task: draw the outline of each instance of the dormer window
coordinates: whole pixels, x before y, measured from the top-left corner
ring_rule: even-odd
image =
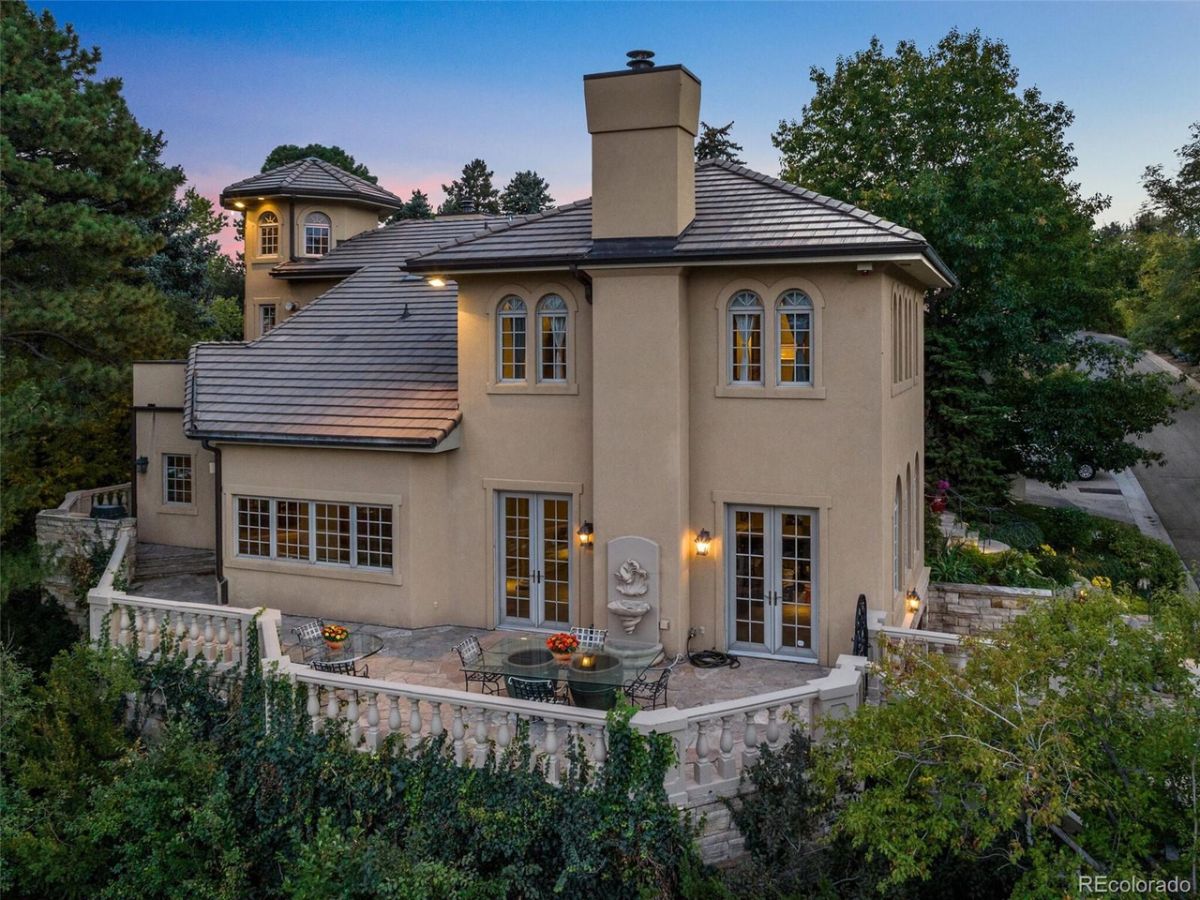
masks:
[[[763,304],[758,295],[751,291],[741,291],[732,298],[729,305],[730,365],[730,383],[736,385],[759,385],[763,384],[762,361]]]
[[[563,298],[555,294],[549,294],[540,300],[537,307],[537,316],[539,340],[539,359],[538,382],[565,383],[567,379],[567,306]]]
[[[789,290],[780,297],[777,306],[777,344],[779,355],[778,381],[780,385],[806,385],[812,383],[811,363],[812,303],[807,295],[797,290]]]
[[[266,211],[261,214],[258,219],[259,241],[259,256],[278,256],[279,250],[280,225],[278,216],[274,212]]]
[[[329,252],[331,243],[331,219],[323,213],[314,212],[307,215],[304,225],[304,238],[305,254],[309,256],[323,256]]]

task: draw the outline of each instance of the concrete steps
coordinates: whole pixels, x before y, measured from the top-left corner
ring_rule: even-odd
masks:
[[[138,542],[136,553],[136,580],[184,575],[202,575],[215,573],[215,553],[211,550]]]
[[[941,514],[940,524],[942,532],[949,544],[964,544],[976,547],[986,553],[1000,553],[1011,549],[1009,545],[992,539],[982,539],[978,531],[968,529],[967,525],[957,519],[949,511]]]

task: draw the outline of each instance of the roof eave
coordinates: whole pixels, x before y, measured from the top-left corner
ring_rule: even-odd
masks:
[[[404,201],[399,198],[389,200],[336,191],[326,191],[310,189],[298,190],[278,189],[255,189],[250,187],[239,189],[228,188],[220,193],[219,202],[222,208],[230,208],[232,199],[253,197],[327,200],[334,199],[345,202],[357,204],[379,209],[396,211],[404,207]]]
[[[268,433],[216,431],[202,428],[186,429],[185,434],[188,438],[226,444],[305,447],[312,448],[366,449],[419,452],[440,452],[460,447],[458,426],[461,416],[437,438],[409,439],[385,438],[373,438],[360,436],[346,437],[295,434],[283,435]]]

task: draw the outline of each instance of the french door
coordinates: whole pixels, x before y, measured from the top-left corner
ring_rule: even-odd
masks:
[[[727,533],[730,537],[727,570],[728,623],[731,647],[745,652],[792,658],[816,658],[817,620],[814,519],[812,512],[779,507],[731,506],[728,510]]]
[[[573,597],[571,496],[567,495],[532,493],[499,493],[498,497],[497,590],[500,625],[539,628],[565,628],[570,627]]]

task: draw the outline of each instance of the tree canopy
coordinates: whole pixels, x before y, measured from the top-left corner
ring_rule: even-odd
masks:
[[[3,272],[1,309],[3,324],[3,532],[27,523],[35,510],[57,504],[69,489],[127,480],[129,471],[129,382],[131,360],[179,355],[189,342],[178,312],[154,281],[185,276],[166,264],[168,222],[184,173],[162,163],[163,137],[138,125],[122,97],[120,79],[95,77],[100,50],[83,48],[70,25],[60,28],[48,11],[37,16],[22,3],[0,5],[0,36],[5,55],[0,103],[0,144]]]
[[[500,207],[503,212],[510,215],[522,215],[535,214],[554,205],[554,198],[550,195],[548,183],[533,170],[517,171],[500,196]]]
[[[1106,298],[1094,280],[1092,217],[1107,205],[1105,197],[1085,197],[1070,176],[1077,164],[1064,134],[1074,116],[1063,103],[1046,101],[1035,87],[1021,88],[1006,45],[979,34],[952,31],[927,53],[903,40],[890,55],[876,38],[866,50],[838,60],[834,71],[810,70],[816,93],[798,120],[781,122],[773,140],[782,155],[782,178],[852,203],[920,232],[958,275],[962,286],[930,297],[926,320],[927,472],[975,494],[1003,495],[1007,475],[1020,472],[1058,483],[1067,480],[1079,461],[1067,433],[1098,433],[1089,462],[1102,469],[1158,458],[1129,440],[1170,419],[1173,401],[1164,379],[1134,374],[1130,356],[1077,338],[1077,331],[1105,314]],[[1087,366],[1090,378],[1074,379],[1066,372]],[[1074,407],[1057,406],[1067,388]]]
[[[431,219],[435,216],[427,194],[419,189],[414,189],[411,193],[410,198],[402,209],[398,210],[389,218],[389,222],[414,219]]]
[[[736,155],[744,150],[742,146],[732,140],[731,134],[734,123],[732,120],[724,126],[719,127],[710,125],[701,121],[701,133],[695,145],[695,158],[699,161],[711,159],[722,160],[742,165],[743,161]]]
[[[284,144],[276,146],[267,156],[260,171],[265,172],[304,158],[313,157],[320,159],[374,184],[378,182],[378,178],[370,173],[369,169],[340,147],[336,145],[327,146],[322,144],[313,143],[302,147],[294,144]]]
[[[438,214],[449,214],[461,212],[467,200],[472,203],[476,212],[492,213],[496,214],[500,213],[499,192],[493,185],[492,179],[494,172],[488,169],[486,162],[482,159],[476,158],[464,165],[460,178],[454,180],[448,185],[441,185],[446,198],[438,209]]]

